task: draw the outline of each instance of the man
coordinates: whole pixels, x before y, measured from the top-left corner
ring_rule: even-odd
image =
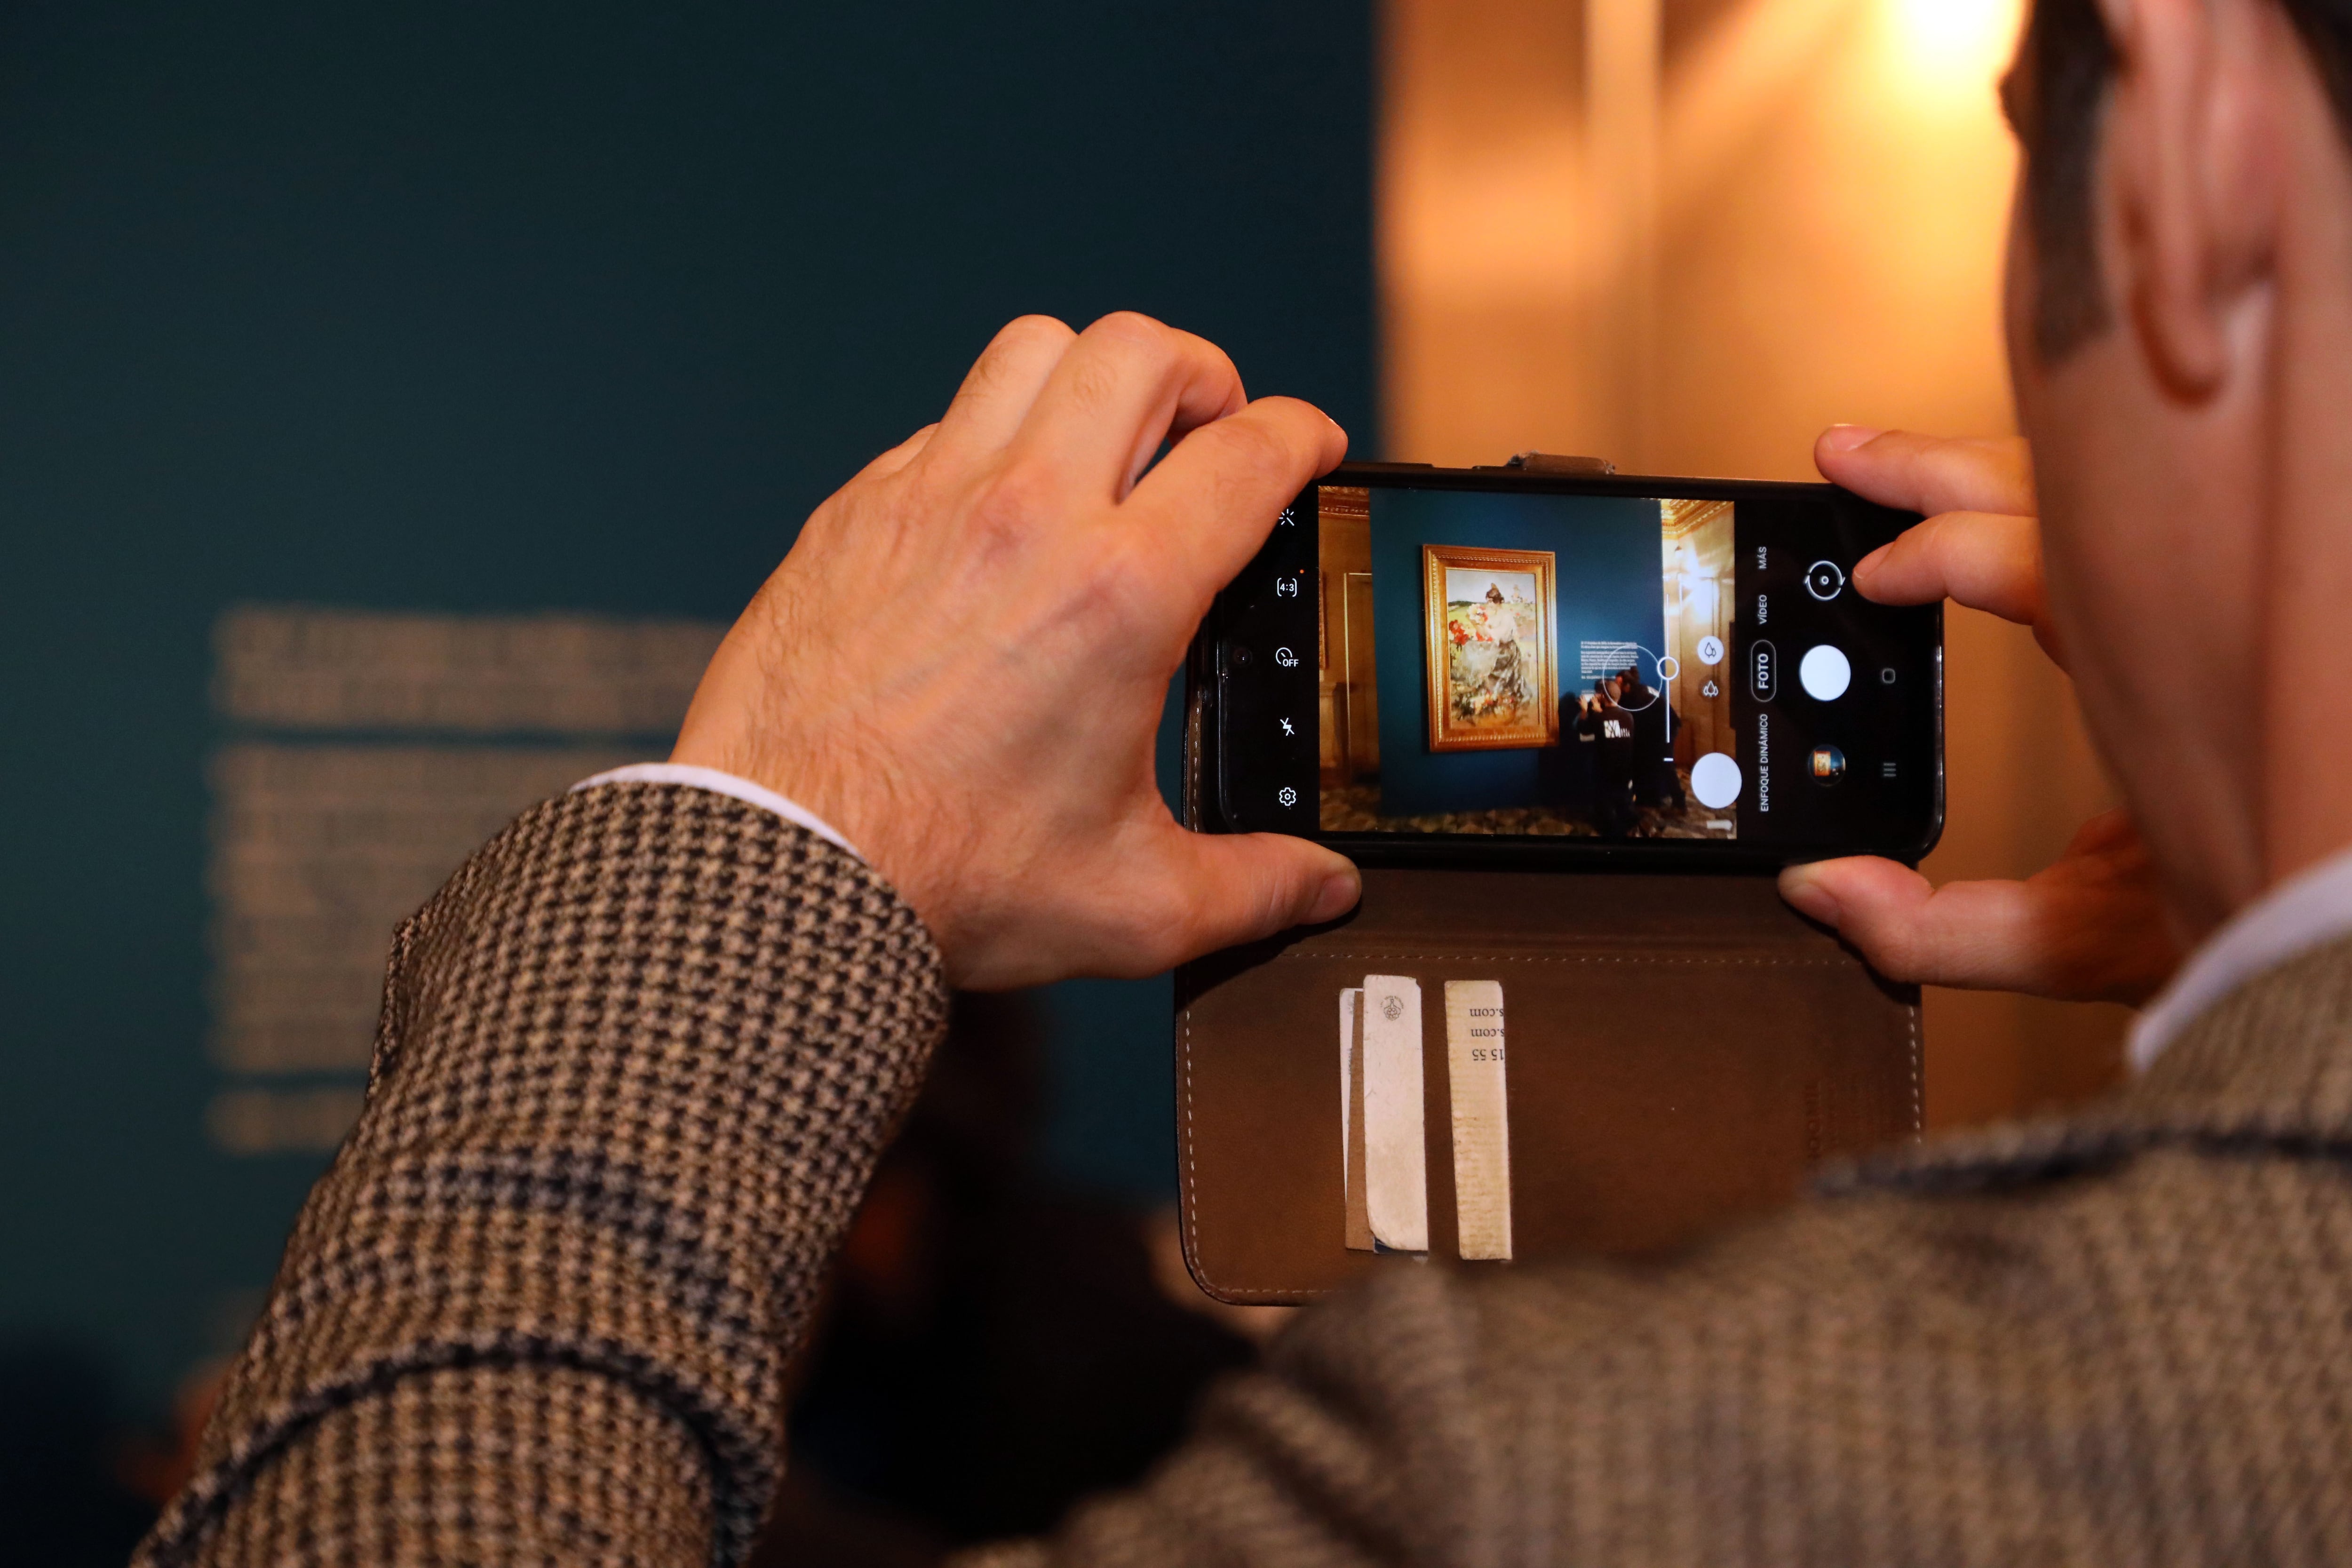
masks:
[[[1649,688],[1642,679],[1637,666],[1627,666],[1617,678],[1618,701],[1630,719],[1633,743],[1634,768],[1633,792],[1638,805],[1680,811],[1684,799],[1680,780],[1674,765],[1669,721],[1670,701],[1663,689]],[[1674,730],[1680,727],[1679,715],[1675,715]]]
[[[1618,700],[1622,687],[1616,678],[1596,678],[1593,704],[1582,721],[1595,743],[1595,797],[1594,824],[1601,837],[1623,837],[1638,825],[1639,815],[1633,799],[1636,768],[1634,721]]]
[[[1558,745],[1538,753],[1538,774],[1546,802],[1561,819],[1589,825],[1598,818],[1601,800],[1597,763],[1599,721],[1593,711],[1594,694],[1569,689],[1558,700]]]
[[[1673,1262],[1630,1269],[1564,1259],[1470,1283],[1443,1268],[1404,1269],[1304,1316],[1151,1480],[1012,1556],[1076,1563],[2343,1562],[2352,1557],[2352,669],[2340,647],[2352,561],[2352,164],[2341,118],[2352,11],[2300,0],[2041,0],[2011,100],[2028,154],[2010,290],[2011,353],[2045,521],[2018,447],[1832,431],[1821,465],[1858,491],[1937,515],[1853,572],[1858,590],[1888,600],[1952,595],[2029,621],[2074,673],[2094,732],[2131,804],[2031,882],[1933,890],[1899,866],[1848,861],[1790,872],[1785,891],[1900,976],[2137,999],[2197,950],[2135,1036],[2139,1081],[2085,1113],[1931,1145],[1844,1176],[1835,1193]],[[1229,364],[1200,341],[1117,317],[1084,334],[1021,322],[992,345],[941,423],[884,457],[821,509],[712,664],[667,771],[609,781],[533,810],[481,853],[396,941],[368,1111],[302,1215],[268,1308],[226,1393],[198,1476],[144,1549],[145,1563],[730,1563],[775,1483],[780,1366],[885,1132],[917,1081],[950,984],[1011,985],[1072,973],[1131,973],[1347,908],[1353,871],[1304,841],[1183,835],[1152,791],[1150,744],[1161,691],[1198,616],[1302,479],[1338,458],[1341,436],[1303,405],[1244,400]],[[852,585],[889,595],[919,635],[879,675],[827,609]]]

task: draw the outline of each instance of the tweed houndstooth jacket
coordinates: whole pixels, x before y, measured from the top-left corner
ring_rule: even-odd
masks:
[[[1360,1564],[2345,1563],[2352,1547],[2352,942],[2291,961],[2215,1006],[2131,1089],[2080,1114],[1926,1145],[1839,1174],[1817,1199],[1669,1261],[1638,1267],[1569,1261],[1469,1280],[1442,1268],[1396,1271],[1301,1317],[1258,1369],[1214,1393],[1190,1443],[1136,1491],[1083,1506],[1055,1538],[991,1553],[1014,1563]],[[918,1083],[946,1013],[939,954],[892,889],[850,856],[758,808],[683,786],[624,784],[538,806],[480,852],[395,940],[366,1113],[301,1214],[267,1309],[205,1437],[199,1473],[141,1550],[140,1564],[703,1564],[740,1558],[781,1470],[781,1369],[879,1148]]]

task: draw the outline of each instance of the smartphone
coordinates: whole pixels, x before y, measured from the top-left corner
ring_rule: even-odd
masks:
[[[1202,831],[1289,833],[1322,841],[1365,863],[1759,868],[1835,855],[1874,854],[1914,863],[1937,841],[1944,814],[1941,605],[1885,606],[1864,599],[1848,582],[1854,563],[1919,520],[1829,485],[1546,473],[1370,463],[1342,465],[1282,511],[1259,555],[1214,601],[1188,658],[1186,815]]]

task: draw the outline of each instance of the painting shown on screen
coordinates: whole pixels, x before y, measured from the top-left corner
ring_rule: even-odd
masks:
[[[1534,748],[1553,744],[1558,735],[1557,674],[1552,645],[1554,558],[1552,552],[1425,545],[1423,549],[1427,642],[1429,749],[1433,752]]]
[[[1743,780],[1732,710],[1735,521],[1732,502],[1637,496],[1424,489],[1404,486],[1322,488],[1318,506],[1319,826],[1326,832],[1735,840]]]

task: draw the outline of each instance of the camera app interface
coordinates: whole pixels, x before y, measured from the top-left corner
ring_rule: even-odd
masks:
[[[1754,740],[1743,746],[1735,713],[1736,504],[1727,500],[1325,486],[1319,492],[1319,826],[1326,833],[1397,833],[1736,840],[1744,797],[1754,805]]]

